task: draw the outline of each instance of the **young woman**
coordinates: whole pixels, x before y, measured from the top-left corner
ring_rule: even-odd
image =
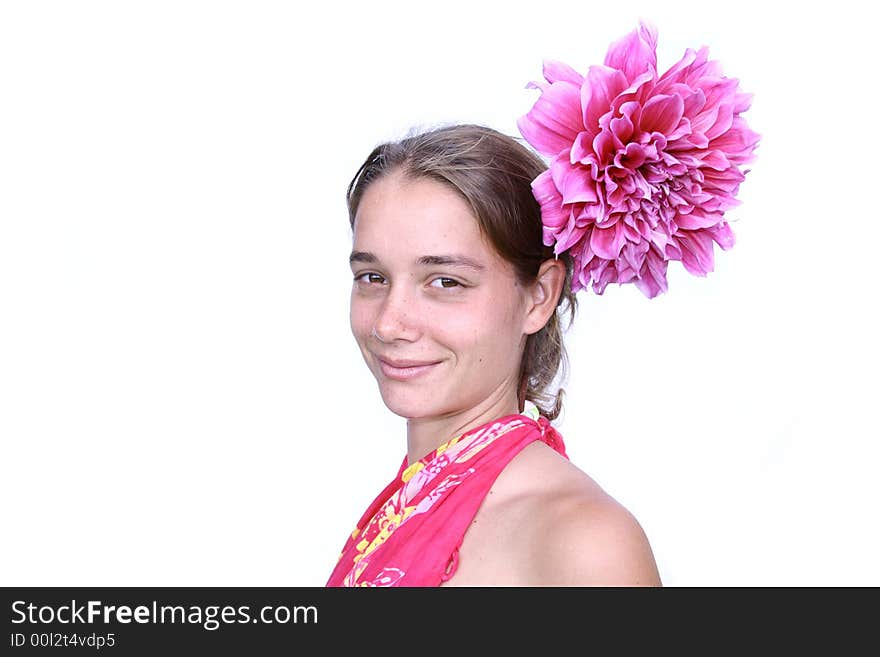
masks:
[[[567,458],[562,437],[550,423],[560,415],[563,391],[549,388],[566,362],[560,315],[567,309],[573,319],[577,304],[571,289],[572,258],[543,244],[541,210],[529,184],[548,166],[519,142],[485,126],[446,126],[376,147],[349,185],[347,199],[353,236],[351,330],[389,411],[407,419],[406,454],[396,476],[367,509],[346,543],[327,586],[508,586],[661,585],[649,541],[634,516]]]

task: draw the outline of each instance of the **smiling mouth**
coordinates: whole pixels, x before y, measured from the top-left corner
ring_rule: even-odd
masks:
[[[403,367],[396,367],[386,361],[379,359],[380,367],[385,377],[397,380],[408,380],[428,372],[432,370],[440,362],[419,365],[415,365]]]

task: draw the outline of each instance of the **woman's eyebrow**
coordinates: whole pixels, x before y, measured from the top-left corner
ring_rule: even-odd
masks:
[[[377,259],[375,255],[369,252],[359,251],[353,251],[350,256],[350,264],[354,264],[355,262],[372,263],[370,264],[377,262]]]
[[[477,261],[469,257],[461,255],[427,255],[419,257],[416,264],[423,265],[440,265],[468,267],[477,271],[485,271],[486,267]]]
[[[470,268],[479,271],[486,271],[486,266],[470,257],[462,255],[427,255],[419,257],[415,264],[424,266],[433,265],[458,266]],[[371,252],[359,251],[353,251],[350,256],[350,264],[357,262],[369,263],[373,264],[378,262],[378,258]]]

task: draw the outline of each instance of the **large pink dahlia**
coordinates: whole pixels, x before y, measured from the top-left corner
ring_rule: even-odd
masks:
[[[526,88],[540,88],[541,94],[530,111],[517,122],[523,137],[540,153],[550,158],[549,168],[532,182],[533,193],[541,206],[544,245],[554,245],[556,255],[569,248],[576,267],[571,286],[575,292],[591,285],[594,292],[601,295],[608,283],[634,283],[649,299],[667,290],[667,261],[680,260],[687,271],[703,277],[714,268],[714,241],[725,251],[736,241],[723,213],[738,204],[735,197],[759,139],[740,115],[750,106],[751,95],[739,92],[737,79],[723,77],[718,63],[707,59],[707,48],[686,51],[682,59],[659,77],[656,66],[657,29],[642,22],[640,27],[610,47],[603,66],[590,66],[586,78],[564,63],[548,60],[543,63],[544,82],[530,82]]]

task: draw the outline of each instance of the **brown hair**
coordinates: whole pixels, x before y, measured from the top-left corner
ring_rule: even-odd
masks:
[[[531,181],[548,168],[541,158],[513,138],[488,127],[472,124],[457,124],[410,134],[401,140],[381,144],[370,153],[348,186],[347,203],[352,230],[362,196],[371,183],[395,170],[411,178],[427,178],[449,186],[468,202],[483,234],[501,257],[511,263],[519,281],[525,286],[535,282],[541,263],[554,256],[552,247],[544,245],[540,206],[532,193]],[[521,412],[526,398],[537,406],[542,415],[553,421],[560,415],[564,390],[560,387],[555,395],[547,390],[562,367],[562,379],[567,376],[568,360],[563,340],[560,316],[567,306],[570,326],[576,310],[576,299],[570,288],[573,266],[569,253],[564,252],[557,257],[565,263],[566,276],[556,309],[543,328],[527,337],[521,363],[518,396]]]

